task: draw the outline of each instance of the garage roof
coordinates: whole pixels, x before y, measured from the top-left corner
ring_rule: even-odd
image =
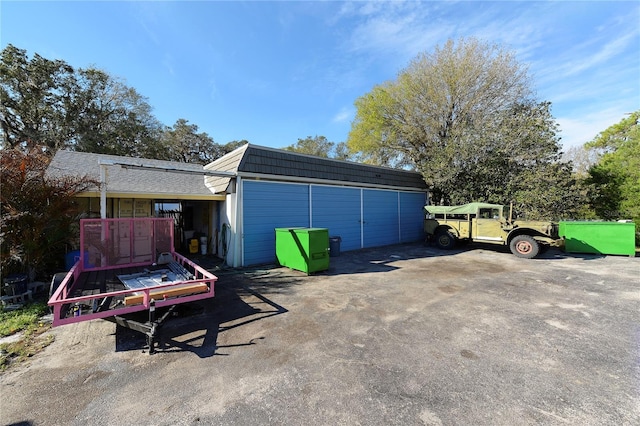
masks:
[[[350,184],[354,186],[385,187],[426,191],[427,186],[421,175],[415,172],[319,157],[254,145],[247,144],[205,166],[205,170],[211,170],[237,172],[238,176],[251,178],[266,177],[282,180],[299,181],[326,181],[334,184],[339,183]],[[232,192],[232,178],[207,176],[205,180],[208,186],[217,193]]]

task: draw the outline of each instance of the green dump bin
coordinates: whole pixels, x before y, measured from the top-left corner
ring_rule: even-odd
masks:
[[[329,242],[328,229],[324,228],[276,228],[276,254],[277,260],[280,265],[304,272],[308,274],[319,271],[326,270],[329,268]]]
[[[561,221],[559,224],[559,235],[565,238],[565,251],[576,253],[590,253],[635,256],[635,224],[632,222],[601,222],[573,221]]]

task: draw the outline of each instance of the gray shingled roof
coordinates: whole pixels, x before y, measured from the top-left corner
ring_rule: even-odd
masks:
[[[237,172],[239,176],[268,176],[285,180],[299,180],[342,182],[359,186],[373,186],[426,190],[427,186],[420,173],[383,167],[374,166],[301,154],[287,151],[247,144],[211,163],[204,167],[208,170],[229,171]],[[217,177],[206,177],[206,184],[217,193],[230,191],[231,178]]]
[[[200,165],[175,162],[90,153],[67,151],[60,150],[56,153],[47,170],[47,176],[86,176],[100,182],[100,162],[110,162],[138,166],[142,165],[171,170],[143,169],[126,168],[114,165],[106,167],[107,173],[107,193],[139,195],[143,194],[157,198],[180,199],[211,197],[212,193],[205,185],[203,174],[204,168]],[[99,187],[94,189],[99,192]]]
[[[195,198],[210,197],[212,193],[221,194],[232,192],[232,177],[203,176],[201,173],[208,171],[234,172],[243,177],[267,177],[278,180],[342,183],[357,186],[380,187],[420,190],[426,191],[427,187],[422,177],[419,173],[300,154],[288,151],[247,144],[205,166],[167,161],[68,151],[57,151],[46,173],[50,176],[87,176],[100,182],[100,163],[109,162],[125,165],[125,167],[117,165],[107,166],[107,191],[110,193],[152,196],[156,198]],[[126,168],[126,165],[137,166],[145,166],[146,169]]]
[[[232,172],[237,172],[246,150],[249,144],[243,146],[204,166],[204,170],[210,170]],[[233,178],[224,177],[206,176],[205,179],[205,185],[217,194],[232,192],[230,185]]]

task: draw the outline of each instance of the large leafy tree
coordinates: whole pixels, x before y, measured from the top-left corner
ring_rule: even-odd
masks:
[[[533,216],[568,216],[577,206],[567,204],[542,204],[550,179],[557,178],[552,184],[561,192],[572,191],[575,183],[567,173],[552,174],[549,169],[559,168],[560,149],[557,126],[550,112],[550,103],[534,100],[526,68],[516,61],[514,54],[494,45],[481,42],[474,38],[455,42],[451,40],[432,52],[419,55],[394,80],[379,85],[356,101],[357,112],[348,140],[350,149],[359,153],[360,158],[367,162],[398,167],[410,167],[420,171],[431,188],[436,202],[455,204],[477,201],[502,203],[525,198],[525,193],[541,202],[538,206],[521,206],[523,212]]]
[[[2,148],[21,147],[26,150],[40,143],[51,149],[61,147],[69,137],[67,129],[68,119],[63,108],[64,101],[71,96],[65,89],[66,83],[73,74],[74,69],[62,61],[51,61],[36,54],[30,61],[27,57],[25,51],[9,45],[2,51],[0,66],[0,120],[2,128]]]
[[[158,146],[158,139],[163,125],[152,115],[152,109],[145,98],[123,82],[98,69],[78,69],[68,83],[71,97],[64,109],[76,119],[70,121],[68,125],[74,130],[72,137],[68,141],[72,148],[78,151],[118,155],[155,158],[163,152]]]
[[[600,157],[597,163],[589,169],[588,183],[592,185],[591,204],[598,217],[609,220],[624,219],[633,219],[640,231],[640,110],[634,112],[619,122],[603,131],[592,141],[587,144],[587,148],[598,151]]]
[[[172,126],[163,126],[154,116],[146,98],[120,80],[97,68],[75,69],[61,60],[49,60],[36,54],[29,60],[26,51],[9,44],[2,52],[2,60],[0,64],[0,120],[2,128],[0,146],[5,149],[18,148],[26,152],[36,145],[43,145],[49,155],[59,149],[187,162],[207,163],[231,151],[247,141],[233,141],[223,145],[216,144],[206,133],[198,133],[198,126],[191,124],[185,119],[180,119]]]
[[[198,132],[198,126],[193,124],[189,124],[186,119],[178,119],[172,127],[167,127],[162,131],[155,156],[148,158],[160,158],[166,160],[189,163],[200,164],[206,164],[215,160],[243,145],[249,142],[245,140],[239,141],[232,141],[223,145],[218,144],[205,132]]]
[[[43,153],[43,147],[34,147],[27,153],[18,149],[4,149],[0,151],[0,178],[2,185],[0,196],[1,215],[0,220],[0,260],[3,275],[19,272],[28,273],[33,276],[45,276],[59,270],[68,243],[72,243],[77,234],[73,232],[73,226],[77,221],[78,210],[75,196],[98,184],[86,178],[69,177],[65,178],[51,178],[46,175],[46,168],[49,162],[49,157]]]
[[[198,133],[198,126],[194,124],[189,124],[186,119],[180,119],[171,127],[165,128],[161,136],[159,145],[164,152],[163,158],[169,160],[190,163],[206,164],[221,156],[217,149],[220,148],[208,134],[203,132]]]
[[[309,136],[303,139],[299,138],[297,142],[284,148],[286,150],[298,153],[310,155],[327,158],[346,160],[350,159],[350,155],[348,147],[345,142],[335,143],[330,141],[324,136],[316,136],[314,137]]]
[[[26,152],[36,145],[43,145],[51,153],[63,147],[80,151],[135,156],[154,152],[161,126],[151,113],[151,108],[143,97],[133,89],[102,71],[94,68],[76,70],[62,60],[47,60],[36,53],[30,60],[25,51],[9,44],[2,52],[0,67],[0,93],[2,100],[0,108],[0,118],[2,126],[2,148],[21,148]]]

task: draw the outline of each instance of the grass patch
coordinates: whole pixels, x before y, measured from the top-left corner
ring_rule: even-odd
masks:
[[[37,353],[54,341],[54,336],[50,334],[43,337],[42,334],[49,330],[51,326],[41,321],[41,317],[47,313],[48,309],[46,303],[40,302],[36,302],[13,311],[0,311],[0,337],[5,337],[22,331],[22,337],[18,340],[13,342],[0,344],[0,371],[4,371],[11,366],[24,361]]]
[[[13,311],[0,311],[0,337],[3,337],[11,335],[21,331],[26,331],[37,326],[39,324],[40,318],[48,312],[48,308],[45,302],[35,302]]]
[[[4,372],[10,367],[25,361],[42,350],[53,342],[55,338],[52,334],[42,336],[43,333],[50,329],[50,324],[42,324],[41,326],[31,329],[19,340],[15,342],[0,344],[0,372]]]

